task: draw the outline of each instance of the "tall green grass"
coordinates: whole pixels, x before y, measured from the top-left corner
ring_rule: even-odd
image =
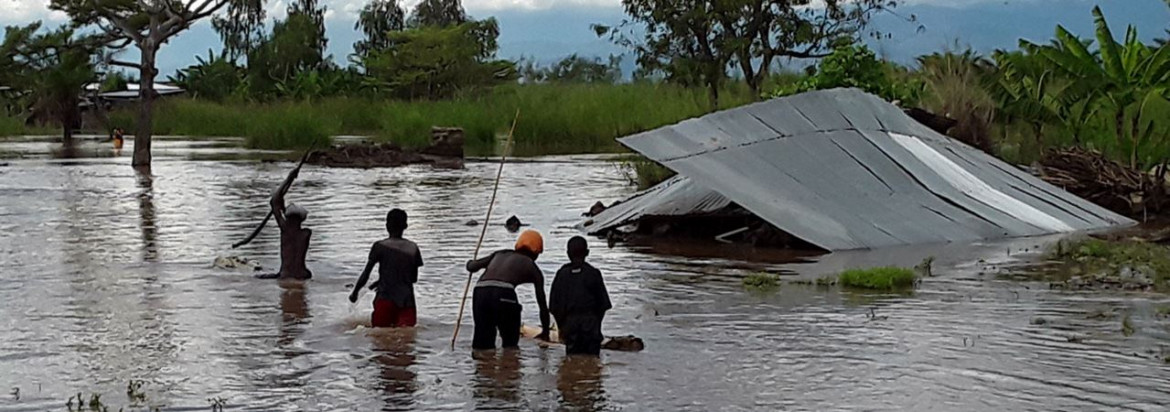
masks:
[[[616,85],[574,85],[554,84],[501,86],[488,91],[441,101],[407,101],[354,98],[333,98],[310,102],[237,103],[217,103],[188,99],[161,100],[156,111],[154,125],[156,134],[199,136],[245,136],[254,147],[269,148],[297,147],[318,138],[309,136],[322,133],[364,135],[410,147],[428,144],[432,126],[464,128],[469,153],[493,153],[519,111],[515,135],[515,153],[523,155],[573,153],[612,152],[622,150],[614,139],[701,115],[710,111],[705,91],[661,84],[635,83]],[[743,105],[754,100],[745,87],[735,85],[722,92],[722,107]],[[111,116],[113,123],[132,131],[134,106],[117,109]]]
[[[324,147],[330,144],[332,136],[337,134],[341,127],[339,119],[308,104],[301,104],[281,107],[257,112],[246,124],[246,143],[249,148],[281,149],[305,148],[315,144],[319,147]]]
[[[24,134],[25,130],[24,123],[21,119],[14,117],[0,116],[0,136],[12,136]]]

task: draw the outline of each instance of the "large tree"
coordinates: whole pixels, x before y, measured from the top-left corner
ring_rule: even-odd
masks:
[[[409,25],[414,28],[427,26],[442,27],[454,26],[469,22],[471,20],[466,13],[462,5],[460,0],[423,0],[415,7],[410,18]]]
[[[51,0],[50,7],[68,14],[76,25],[95,26],[111,39],[115,48],[131,45],[137,48],[140,54],[139,62],[112,61],[108,63],[138,70],[140,81],[140,105],[136,123],[135,141],[132,166],[149,166],[151,159],[151,139],[153,132],[153,104],[157,94],[154,88],[154,82],[158,74],[157,65],[157,54],[162,45],[198,21],[210,16],[236,0]]]
[[[371,0],[360,12],[354,28],[363,32],[364,38],[354,43],[355,54],[359,56],[366,56],[370,51],[387,49],[390,45],[389,39],[391,32],[401,31],[405,29],[405,13],[396,0]]]
[[[823,57],[829,53],[834,42],[842,38],[855,37],[874,13],[896,6],[896,1],[889,0],[622,0],[627,17],[616,30],[602,26],[596,26],[599,35],[609,34],[614,41],[633,49],[643,70],[662,73],[669,80],[692,85],[701,85],[707,88],[713,105],[717,106],[719,87],[728,77],[729,69],[738,70],[755,95],[759,95],[761,85],[778,59]]]

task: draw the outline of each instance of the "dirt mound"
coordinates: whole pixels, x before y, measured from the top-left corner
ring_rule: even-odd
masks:
[[[431,164],[437,167],[452,168],[462,168],[464,159],[463,154],[463,145],[464,141],[462,128],[432,128],[432,137],[430,146],[419,149],[404,148],[394,143],[367,143],[336,145],[327,149],[316,151],[308,157],[306,163],[331,167],[354,168],[396,167],[414,164]]]

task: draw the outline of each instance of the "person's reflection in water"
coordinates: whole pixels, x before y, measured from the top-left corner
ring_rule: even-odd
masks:
[[[519,349],[513,348],[494,350],[475,350],[472,355],[476,365],[476,375],[473,380],[474,396],[479,405],[476,409],[508,409],[515,408],[520,399],[519,388],[521,373],[521,366]]]
[[[562,410],[577,411],[592,411],[604,409],[604,405],[606,401],[601,379],[602,373],[602,363],[600,358],[595,356],[568,356],[562,361],[557,378],[557,388],[561,395],[561,404]]]
[[[156,242],[157,234],[157,228],[155,220],[156,213],[153,201],[153,176],[149,166],[135,168],[137,187],[142,190],[137,194],[139,209],[139,222],[143,244],[143,260],[148,262],[155,261],[158,255]]]
[[[284,350],[294,343],[303,331],[303,324],[310,316],[304,282],[290,281],[279,282],[281,290],[280,305],[282,316],[282,321],[279,329],[278,346]],[[288,355],[289,351],[285,350]]]
[[[402,411],[415,409],[414,393],[418,390],[417,375],[412,369],[416,361],[416,356],[414,347],[416,336],[416,328],[376,328],[369,331],[376,355],[373,359],[378,365],[380,372],[380,387],[384,393],[385,402],[382,411]]]

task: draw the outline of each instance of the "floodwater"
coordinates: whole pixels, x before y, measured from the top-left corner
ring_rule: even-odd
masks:
[[[827,255],[816,262],[781,265],[728,260],[682,245],[608,248],[594,239],[592,261],[603,272],[615,306],[604,327],[609,334],[637,334],[648,347],[641,353],[607,352],[598,360],[565,358],[562,351],[523,340],[519,351],[472,356],[469,316],[453,350],[449,346],[466,274],[460,269],[472,252],[480,229],[465,222],[483,219],[496,165],[471,162],[466,170],[433,170],[427,167],[345,171],[306,166],[288,198],[311,211],[306,225],[315,231],[308,262],[316,278],[303,284],[258,280],[246,274],[210,267],[214,257],[235,254],[277,267],[277,233],[273,226],[249,246],[229,251],[266,214],[265,199],[292,165],[251,160],[260,155],[221,141],[158,140],[154,168],[146,175],[129,168],[130,141],[119,157],[105,144],[89,142],[65,151],[58,143],[34,139],[0,143],[0,411],[63,410],[70,395],[99,393],[112,410],[132,404],[125,392],[129,380],[144,381],[145,405],[167,410],[209,410],[214,402],[230,410],[697,410],[1167,410],[1170,405],[1169,322],[1157,309],[1170,305],[1165,294],[1053,291],[1040,281],[1016,280],[995,274],[1049,239]],[[557,157],[508,164],[485,248],[505,248],[513,237],[499,223],[513,213],[546,234],[548,252],[539,262],[549,277],[565,260],[562,248],[582,212],[596,200],[613,201],[632,191],[611,163],[603,159]],[[345,299],[372,242],[384,236],[383,217],[390,207],[402,207],[412,215],[407,236],[419,244],[427,262],[417,287],[421,326],[413,331],[370,331],[362,326],[371,309],[368,292],[355,307]],[[849,266],[915,263],[929,255],[937,256],[934,272],[912,295],[867,294],[790,284],[768,293],[744,291],[741,277],[763,269],[807,278]],[[520,289],[526,323],[538,323],[530,285]],[[1130,337],[1120,331],[1127,314],[1137,331]]]

